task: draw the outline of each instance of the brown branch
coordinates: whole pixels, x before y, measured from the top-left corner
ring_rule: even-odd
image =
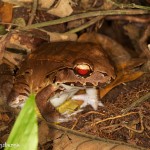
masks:
[[[107,118],[96,122],[92,124],[92,126],[96,125],[100,123],[105,122],[109,120],[112,120],[124,117],[134,114],[138,114],[138,112],[131,112],[127,114],[124,114],[112,117]]]
[[[103,19],[105,17],[99,16],[97,17],[96,17],[92,19],[86,23],[76,28],[66,32],[64,33],[75,33],[80,31],[84,29],[89,27],[90,26]]]
[[[104,116],[104,114],[99,112],[93,111],[89,111],[91,112],[88,112],[79,116],[76,120],[71,129],[74,129],[78,122],[80,118],[82,118],[92,114],[95,114]]]
[[[31,25],[35,17],[38,3],[38,0],[33,0],[33,4],[32,9],[28,23],[28,25]]]

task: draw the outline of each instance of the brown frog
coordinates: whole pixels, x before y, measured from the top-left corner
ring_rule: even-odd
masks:
[[[105,91],[105,86],[110,89],[123,82],[116,82],[115,77],[115,71],[119,72],[123,72],[126,67],[122,65],[124,61],[128,61],[132,58],[130,56],[123,47],[109,38],[105,36],[92,33],[87,36],[83,35],[79,40],[79,42],[67,42],[45,43],[35,51],[30,54],[22,63],[19,70],[16,75],[14,85],[7,99],[9,106],[14,107],[22,107],[30,93],[36,93],[36,102],[39,109],[41,113],[46,120],[51,122],[56,121],[60,122],[64,120],[63,115],[60,115],[58,111],[57,112],[55,108],[63,104],[66,100],[70,98],[76,100],[82,100],[83,104],[79,107],[84,107],[87,105],[91,105],[95,111],[98,107],[103,105],[99,100],[99,96],[102,97],[107,93],[105,92],[101,93],[101,91]],[[140,61],[133,61],[136,67],[142,64],[144,60]],[[80,90],[85,90],[87,93],[77,95],[75,94]],[[124,51],[119,54],[114,50],[117,45],[119,52]],[[100,94],[96,93],[99,88]],[[111,88],[108,86],[112,84]],[[108,46],[112,44],[112,47]],[[105,51],[102,49],[108,49]],[[139,76],[142,74],[140,72]],[[106,84],[111,83],[108,85]]]
[[[14,107],[18,107],[23,105],[30,93],[36,93],[36,102],[39,109],[44,118],[48,121],[61,121],[61,117],[55,108],[63,103],[67,99],[71,97],[73,99],[82,99],[84,102],[81,107],[84,107],[89,104],[96,110],[99,104],[99,99],[97,95],[97,88],[102,87],[107,83],[108,83],[115,78],[114,68],[107,56],[102,49],[100,45],[92,43],[70,42],[58,42],[54,43],[46,43],[42,45],[39,49],[30,54],[22,63],[19,70],[16,75],[14,84],[13,88],[8,97],[8,102],[9,106]],[[81,89],[86,89],[86,94],[75,95]]]

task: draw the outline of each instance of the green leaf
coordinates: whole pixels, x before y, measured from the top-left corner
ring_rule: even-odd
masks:
[[[5,150],[29,150],[27,149],[33,150],[37,150],[38,140],[38,131],[37,118],[36,111],[35,96],[33,95],[32,94],[26,102],[17,119],[12,130],[6,143],[5,144]]]

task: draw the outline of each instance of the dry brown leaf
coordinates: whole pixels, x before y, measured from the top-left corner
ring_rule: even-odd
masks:
[[[42,8],[50,8],[53,4],[55,1],[56,0],[39,0],[39,4],[40,4]]]
[[[118,72],[116,79],[104,88],[100,90],[100,97],[103,98],[110,90],[119,85],[126,82],[132,81],[138,78],[142,75],[145,74],[141,71],[127,70],[128,71],[124,71]]]
[[[72,6],[71,8],[70,0],[59,0],[55,6],[53,6],[55,7],[51,9],[47,12],[49,13],[56,16],[61,17],[65,17],[70,15],[73,11]]]
[[[71,134],[64,134],[64,133],[60,131],[56,131],[54,135],[53,133],[54,137],[53,150],[63,150],[61,149],[70,150],[112,150],[110,149],[117,150],[139,150],[138,148],[134,148],[124,144],[115,144],[115,140],[114,143],[106,142],[101,141],[87,138]]]
[[[13,5],[8,3],[4,3],[0,8],[0,17],[2,22],[6,23],[10,23],[12,20],[13,6]]]
[[[77,39],[77,34],[73,33],[64,34],[62,33],[48,32],[47,33],[50,37],[50,41],[52,42],[56,42],[60,41],[58,42],[63,41],[76,41]]]

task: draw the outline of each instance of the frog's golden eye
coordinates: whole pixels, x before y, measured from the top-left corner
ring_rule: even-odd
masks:
[[[92,71],[89,65],[87,64],[77,64],[74,68],[74,72],[79,75],[83,77],[86,77],[90,75]]]

